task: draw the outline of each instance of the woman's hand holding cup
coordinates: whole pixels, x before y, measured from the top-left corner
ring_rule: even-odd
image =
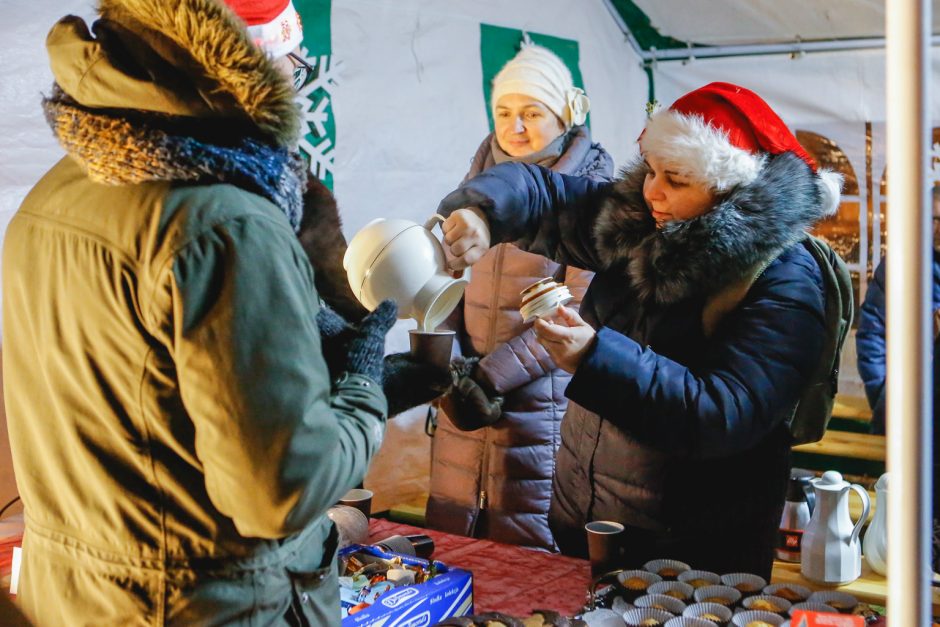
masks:
[[[454,271],[461,271],[480,260],[490,247],[491,240],[489,226],[482,211],[474,207],[457,209],[443,222],[442,227],[444,234],[445,254],[449,268]]]
[[[583,320],[576,310],[559,305],[551,319],[538,318],[534,324],[534,329],[539,342],[546,350],[557,366],[569,373],[574,373],[593,343],[596,333],[593,327]]]

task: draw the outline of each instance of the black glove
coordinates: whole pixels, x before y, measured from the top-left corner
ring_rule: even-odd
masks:
[[[321,350],[329,371],[330,379],[334,380],[340,376],[345,367],[346,356],[348,351],[347,345],[356,332],[355,328],[333,309],[324,304],[318,312],[316,317],[321,339]]]
[[[384,391],[389,403],[389,417],[394,416],[406,410],[428,402],[446,392],[454,382],[450,369],[443,369],[433,365],[416,361],[407,352],[384,356],[382,382]],[[339,377],[346,366],[346,358],[349,343],[356,334],[356,327],[352,325],[339,314],[328,306],[324,305],[318,312],[316,319],[320,331],[322,352],[327,363],[331,379]]]
[[[360,323],[348,343],[345,364],[345,371],[366,376],[377,382],[381,382],[383,378],[383,365],[386,335],[395,322],[397,315],[397,306],[392,300],[384,300],[369,314]]]
[[[453,383],[452,371],[428,363],[416,361],[409,353],[397,353],[385,357],[383,386],[389,405],[388,415],[392,417],[409,409],[428,402],[447,392]]]
[[[501,417],[503,398],[486,390],[474,376],[479,359],[457,357],[450,363],[454,381],[454,388],[441,399],[441,407],[456,427],[463,431],[471,431],[493,424]]]

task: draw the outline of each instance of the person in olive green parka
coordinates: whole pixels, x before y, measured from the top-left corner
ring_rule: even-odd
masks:
[[[67,153],[32,190],[9,225],[3,252],[4,389],[15,470],[27,517],[18,603],[37,625],[339,625],[339,606],[334,557],[337,537],[325,511],[362,478],[384,435],[387,405],[381,386],[384,337],[395,316],[394,304],[384,304],[355,327],[346,327],[333,379],[324,358],[317,313],[321,311],[311,266],[296,237],[306,170],[294,148],[300,121],[291,85],[249,38],[235,14],[215,0],[101,0],[93,34],[79,17],[64,17],[46,39],[56,85],[44,105],[49,124]]]

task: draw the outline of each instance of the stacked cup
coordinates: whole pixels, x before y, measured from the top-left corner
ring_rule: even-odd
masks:
[[[542,316],[549,315],[560,305],[565,305],[573,299],[568,289],[563,283],[558,283],[549,276],[525,288],[521,293],[521,299],[520,312],[526,324]]]

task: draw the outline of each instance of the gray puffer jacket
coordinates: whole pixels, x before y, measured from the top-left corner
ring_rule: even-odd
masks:
[[[504,397],[503,415],[493,426],[466,433],[457,429],[443,410],[440,414],[432,448],[431,488],[427,511],[428,526],[448,532],[547,549],[556,547],[547,523],[556,452],[560,443],[560,424],[568,404],[564,394],[571,376],[556,367],[519,313],[520,291],[537,280],[550,276],[566,283],[575,299],[568,306],[578,308],[593,274],[505,244],[492,248],[474,268],[456,327],[464,355],[483,356],[478,366],[486,383]],[[592,143],[588,128],[576,127],[570,130],[566,148],[552,170],[608,182],[613,176],[613,160],[599,144]],[[485,138],[473,159],[467,179],[494,165],[490,135]]]

